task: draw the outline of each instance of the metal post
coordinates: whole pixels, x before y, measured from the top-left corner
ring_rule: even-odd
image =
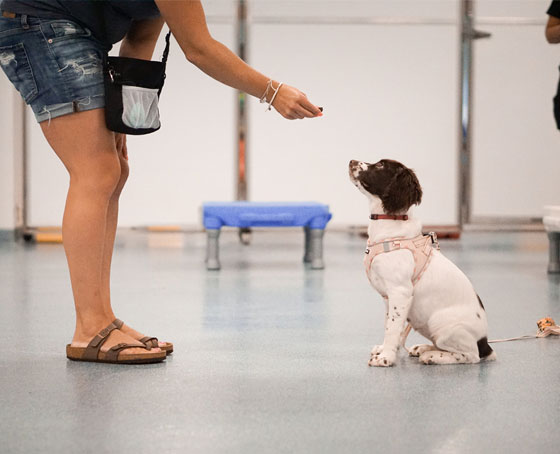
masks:
[[[237,158],[237,174],[236,179],[237,183],[236,194],[236,200],[247,200],[248,196],[247,189],[247,102],[247,94],[241,91],[238,91],[237,133],[238,137]],[[246,0],[238,0],[237,29],[237,35],[238,55],[242,60],[246,61],[247,55],[247,4]]]
[[[14,127],[13,131],[14,137],[14,205],[15,227],[15,240],[28,239],[28,221],[27,198],[27,161],[26,136],[25,103],[17,92],[14,92],[13,109],[13,114]]]
[[[247,93],[238,90],[238,104],[237,127],[238,138],[237,159],[237,177],[236,200],[240,201],[244,201],[248,199],[247,178],[247,133],[248,129],[247,108]],[[237,35],[238,55],[242,60],[247,61],[248,30],[247,19],[247,0],[238,0],[237,29]],[[240,228],[238,232],[240,241],[247,246],[251,240],[251,228]]]
[[[459,223],[461,227],[471,221],[472,182],[472,107],[473,103],[472,96],[473,68],[473,41],[482,38],[489,38],[491,33],[476,31],[473,24],[474,14],[474,0],[461,0],[461,33],[460,96],[460,139],[459,162]]]

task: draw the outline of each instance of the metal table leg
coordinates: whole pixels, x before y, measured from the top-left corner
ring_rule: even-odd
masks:
[[[549,256],[548,273],[553,274],[560,273],[560,232],[548,232],[549,244]]]
[[[324,269],[323,252],[323,243],[324,229],[309,229],[309,257],[312,269]]]
[[[206,260],[207,270],[219,270],[221,267],[219,260],[219,238],[221,230],[217,229],[207,229],[207,255]]]

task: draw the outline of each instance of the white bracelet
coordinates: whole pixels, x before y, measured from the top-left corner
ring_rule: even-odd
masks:
[[[264,103],[266,102],[266,98],[270,89],[272,86],[272,80],[268,80],[266,89],[264,93],[260,99],[260,103]]]
[[[271,99],[268,105],[267,111],[270,111],[272,109],[272,105],[280,89],[283,84],[283,82],[280,82],[277,88],[275,90],[271,82],[271,87],[274,91],[274,94]]]

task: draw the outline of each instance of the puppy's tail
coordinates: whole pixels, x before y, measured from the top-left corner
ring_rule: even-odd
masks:
[[[487,337],[482,337],[477,343],[478,348],[479,356],[481,360],[491,361],[496,359],[496,354],[493,350],[488,343],[488,341]]]

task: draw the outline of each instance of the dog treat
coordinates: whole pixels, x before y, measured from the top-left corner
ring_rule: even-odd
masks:
[[[323,107],[319,107],[319,109],[322,113],[323,111]]]
[[[552,327],[556,325],[553,319],[549,317],[545,317],[547,318],[540,319],[537,323],[538,329],[540,333],[544,332],[547,328]]]

